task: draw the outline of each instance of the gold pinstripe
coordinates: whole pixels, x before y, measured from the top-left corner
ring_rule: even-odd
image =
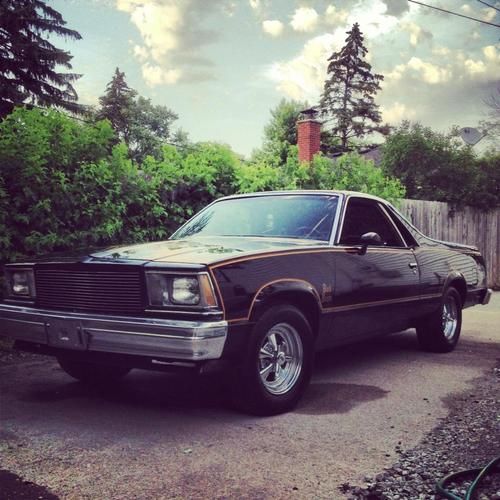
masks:
[[[325,308],[323,307],[316,288],[309,282],[303,279],[287,278],[282,278],[267,283],[260,287],[253,297],[247,316],[228,320],[228,323],[233,323],[249,321],[254,306],[258,296],[264,288],[278,282],[299,282],[306,283],[312,290],[317,300],[322,314],[346,311],[358,309],[392,304],[409,302],[434,298],[441,297],[442,293],[413,296],[409,297],[368,302]],[[264,252],[260,254],[253,254],[227,260],[208,266],[209,272],[212,278],[220,300],[223,313],[223,319],[226,319],[226,311],[223,297],[220,290],[218,282],[213,271],[218,268],[240,262],[292,255],[296,255],[318,253],[358,253],[358,247],[352,246],[340,246],[321,249],[281,251]],[[379,247],[370,247],[368,250],[372,253],[398,253],[404,250],[412,250],[408,247],[395,248]]]
[[[255,253],[223,261],[208,266],[212,269],[214,269],[235,263],[266,258],[293,255],[320,253],[353,253],[357,254],[359,250],[359,246],[350,246],[344,247],[341,246],[337,247],[332,247],[321,249],[299,250],[278,250],[270,252],[266,252],[255,254]],[[390,253],[400,252],[403,250],[412,250],[408,247],[393,248],[387,247],[369,247],[367,252],[371,253],[375,252]]]
[[[319,301],[320,308],[320,312],[324,314],[336,312],[341,312],[372,307],[394,304],[403,303],[442,297],[442,293],[436,293],[434,294],[429,294],[395,299],[391,299],[367,302],[324,308]],[[254,297],[247,316],[229,320],[228,323],[233,323],[245,321],[249,321],[255,301],[258,295],[268,284],[266,284],[258,291]]]

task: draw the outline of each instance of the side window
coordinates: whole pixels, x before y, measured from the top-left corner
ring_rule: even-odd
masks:
[[[401,234],[405,240],[408,246],[413,246],[417,245],[416,239],[413,235],[409,228],[402,219],[401,216],[390,207],[388,206],[387,211],[389,215],[397,227]]]
[[[402,247],[405,246],[399,235],[393,225],[381,209],[376,201],[367,199],[355,198],[350,198],[348,202],[344,219],[340,240],[340,244],[349,245],[356,245],[360,244],[362,235],[369,232],[374,232],[380,235],[385,245],[390,246]]]

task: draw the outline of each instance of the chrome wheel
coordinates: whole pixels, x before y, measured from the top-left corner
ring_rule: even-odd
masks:
[[[417,335],[420,346],[426,351],[443,353],[450,352],[456,347],[460,336],[462,321],[462,302],[461,297],[456,288],[450,286],[444,293],[440,307],[427,316],[421,319],[417,325]]]
[[[458,306],[454,296],[451,295],[447,297],[445,302],[443,306],[442,316],[442,320],[443,334],[447,340],[452,340],[455,334],[457,328],[458,322]]]
[[[302,369],[303,361],[303,348],[300,335],[294,327],[287,323],[278,323],[271,328],[265,336],[262,342],[259,353],[258,367],[261,380],[266,390],[272,394],[277,395],[283,394],[289,391],[295,384],[299,378]]]

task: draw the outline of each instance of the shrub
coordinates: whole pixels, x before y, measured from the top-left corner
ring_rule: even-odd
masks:
[[[371,160],[367,160],[355,153],[346,154],[334,161],[325,157],[320,154],[316,155],[310,164],[298,161],[297,146],[290,146],[286,164],[281,167],[274,167],[261,163],[250,164],[241,166],[237,171],[238,177],[237,182],[239,192],[263,191],[284,189],[289,190],[301,189],[350,190],[372,194],[394,202],[404,196],[405,190],[400,181],[385,175],[381,168],[375,167]]]
[[[447,202],[457,206],[471,205],[486,210],[500,205],[500,180],[498,175],[500,158],[498,153],[488,153],[482,158],[478,158],[472,147],[464,144],[454,131],[448,134],[439,133],[418,123],[412,123],[405,121],[388,137],[383,149],[382,166],[387,175],[395,176],[403,183],[410,198]]]
[[[200,143],[181,153],[172,146],[164,146],[160,158],[146,157],[139,166],[131,161],[126,144],[117,144],[109,122],[83,123],[56,111],[18,108],[0,124],[0,262],[20,257],[78,248],[164,239],[193,214],[220,196],[253,191],[291,189],[353,189],[379,195],[390,200],[403,196],[404,191],[399,181],[385,177],[380,169],[356,154],[347,155],[335,162],[317,154],[312,164],[298,163],[296,146],[290,147],[285,166],[275,167],[264,162],[244,163],[224,144]]]

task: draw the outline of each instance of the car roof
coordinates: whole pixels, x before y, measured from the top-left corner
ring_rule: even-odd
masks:
[[[247,193],[227,196],[217,199],[217,201],[250,197],[254,197],[284,195],[333,195],[349,197],[353,196],[376,200],[389,205],[388,201],[376,196],[360,192],[344,190],[286,190],[284,191],[271,191]]]

